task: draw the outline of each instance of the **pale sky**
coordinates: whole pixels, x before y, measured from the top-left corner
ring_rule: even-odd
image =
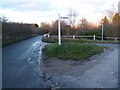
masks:
[[[68,14],[68,10],[71,8],[77,12],[78,14],[78,16],[77,21],[81,21],[79,20],[83,17],[87,19],[90,22],[96,23],[102,19],[106,14],[106,10],[110,9],[114,3],[116,10],[118,10],[117,5],[118,7],[118,3],[120,0],[12,0],[0,0],[0,16],[5,16],[12,21],[16,22],[33,23],[37,23],[39,26],[41,22],[46,22],[51,23],[53,21],[57,20],[58,14],[59,12],[61,15],[62,16],[66,16]]]

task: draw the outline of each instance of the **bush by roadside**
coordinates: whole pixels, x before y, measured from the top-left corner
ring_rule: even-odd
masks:
[[[10,23],[6,22],[2,22],[2,46],[4,47],[11,44],[24,40],[30,38],[34,36],[40,35],[45,33],[47,32],[43,32],[43,31],[39,29],[40,28],[32,24],[20,23],[16,23],[8,22]]]

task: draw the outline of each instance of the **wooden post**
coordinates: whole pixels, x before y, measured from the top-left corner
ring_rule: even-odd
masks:
[[[116,36],[115,41],[117,41],[117,37]]]
[[[93,40],[95,40],[95,34],[93,37]]]
[[[75,39],[75,35],[73,35],[73,39]]]

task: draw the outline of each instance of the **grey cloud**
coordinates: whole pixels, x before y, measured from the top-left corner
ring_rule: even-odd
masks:
[[[55,7],[52,3],[48,2],[4,2],[1,4],[1,8],[5,9],[4,8],[12,9],[20,11],[30,11],[34,10],[43,11],[49,11],[55,9]]]

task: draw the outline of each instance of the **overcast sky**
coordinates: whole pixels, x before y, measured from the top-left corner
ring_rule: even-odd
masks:
[[[78,22],[83,17],[87,19],[88,21],[96,23],[97,22],[106,15],[106,10],[110,9],[114,3],[116,10],[118,9],[117,6],[119,0],[13,0],[15,1],[7,0],[1,0],[0,3],[0,16],[4,16],[8,17],[11,21],[19,22],[30,23],[35,23],[40,24],[42,22],[49,22],[49,23],[57,19],[58,12],[60,12],[61,16],[66,16],[68,14],[68,10],[71,8],[75,10],[78,14]]]

